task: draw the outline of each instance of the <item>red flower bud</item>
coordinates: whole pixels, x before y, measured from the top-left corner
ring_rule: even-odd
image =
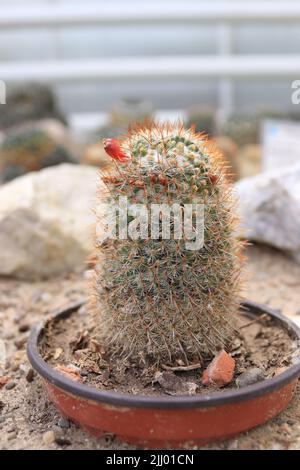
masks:
[[[168,184],[168,180],[165,176],[161,175],[159,175],[158,178],[160,184],[164,186],[167,186]]]
[[[209,174],[208,177],[209,182],[213,185],[215,185],[216,184],[218,180],[218,176],[213,174]]]
[[[130,159],[129,158],[124,152],[121,148],[119,143],[117,140],[113,139],[106,139],[102,142],[104,143],[104,148],[107,154],[112,158],[120,162],[126,162]]]

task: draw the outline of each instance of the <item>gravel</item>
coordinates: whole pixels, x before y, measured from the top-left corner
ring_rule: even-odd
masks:
[[[18,349],[15,344],[23,339],[28,333],[19,331],[20,324],[32,325],[41,320],[54,309],[72,301],[85,298],[88,281],[83,275],[77,274],[55,280],[31,283],[0,278],[0,338],[5,338],[6,354],[6,368],[1,375],[11,377],[11,381],[1,389],[0,414],[1,431],[0,436],[0,449],[52,450],[109,449],[131,449],[135,447],[121,443],[111,435],[96,439],[74,425],[61,417],[56,409],[48,400],[44,392],[40,378],[32,371],[26,357],[25,343]],[[279,309],[300,325],[299,307],[300,303],[300,267],[277,251],[264,247],[253,246],[248,249],[247,275],[244,296],[258,302],[265,303],[271,307]],[[212,449],[290,449],[300,450],[300,386],[293,400],[285,411],[265,425],[224,442],[208,445]],[[14,318],[17,313],[23,318],[16,324]],[[5,387],[11,383],[15,385],[10,390]],[[14,431],[8,432],[14,426]]]

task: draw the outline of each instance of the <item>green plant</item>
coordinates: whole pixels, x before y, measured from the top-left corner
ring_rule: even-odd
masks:
[[[9,181],[15,177],[30,171],[36,171],[42,168],[65,162],[73,162],[72,158],[69,154],[67,150],[57,144],[52,137],[48,135],[46,131],[33,127],[25,128],[15,130],[10,132],[1,144],[0,153],[0,169],[3,181]]]
[[[209,143],[203,136],[179,126],[147,124],[141,127],[133,128],[120,144],[116,141],[105,142],[107,151],[116,161],[116,170],[103,178],[108,190],[105,194],[104,201],[117,204],[119,196],[127,196],[128,203],[143,204],[148,208],[152,203],[179,203],[184,213],[186,204],[204,204],[204,245],[201,249],[189,250],[186,246],[186,239],[163,239],[160,232],[158,238],[136,239],[107,238],[96,243],[96,266],[92,289],[92,308],[96,315],[99,339],[106,352],[119,358],[130,358],[134,361],[152,361],[158,364],[182,361],[187,364],[212,355],[219,349],[226,346],[234,334],[234,315],[237,310],[237,295],[239,291],[240,251],[241,247],[234,235],[235,219],[231,191],[225,176],[226,169],[221,156],[211,151]],[[128,213],[128,228],[133,216]],[[171,224],[172,234],[175,222],[172,218]]]
[[[48,118],[58,119],[65,124],[66,120],[58,108],[53,92],[48,86],[40,83],[27,83],[27,84],[9,89],[7,95],[7,103],[4,107],[0,107],[0,128],[5,129],[22,124],[26,121],[30,121]]]
[[[244,115],[234,114],[222,125],[221,133],[229,137],[235,141],[239,147],[240,146],[251,144],[258,143],[259,139],[259,120],[256,116],[252,116]]]

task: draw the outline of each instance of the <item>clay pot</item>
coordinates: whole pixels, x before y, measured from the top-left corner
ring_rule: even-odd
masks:
[[[39,343],[43,336],[44,322],[32,329],[28,344],[28,357],[33,367],[42,377],[50,399],[63,415],[95,435],[100,436],[105,432],[113,433],[122,440],[146,448],[169,448],[173,449],[205,444],[209,442],[231,437],[240,432],[248,430],[265,422],[282,411],[292,398],[300,371],[300,364],[292,365],[284,372],[270,379],[238,389],[191,396],[171,396],[153,397],[137,395],[130,395],[96,389],[70,379],[55,370],[43,360],[39,352]],[[250,302],[242,302],[240,310],[241,314],[254,318],[266,313],[275,319],[284,329],[288,330],[292,339],[300,339],[300,329],[281,314],[264,306]],[[75,314],[79,308],[78,303],[54,315],[61,320]]]

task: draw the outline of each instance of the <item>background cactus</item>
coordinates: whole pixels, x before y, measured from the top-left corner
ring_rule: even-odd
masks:
[[[36,83],[29,83],[8,90],[6,107],[0,107],[0,129],[8,129],[9,127],[16,126],[28,121],[49,118],[57,119],[66,124],[66,119],[58,108],[55,97],[51,89],[47,85]]]
[[[195,126],[195,129],[197,132],[206,134],[210,137],[215,136],[217,127],[216,122],[216,113],[214,109],[208,106],[199,105],[191,108],[188,111],[187,127]]]
[[[65,162],[74,162],[68,151],[63,147],[58,145],[43,129],[31,128],[18,129],[10,132],[4,140],[0,149],[0,172],[3,181],[8,181],[29,171],[36,171],[42,168]]]
[[[134,361],[149,361],[158,364],[182,361],[187,364],[209,357],[219,349],[226,346],[234,334],[234,314],[238,308],[239,274],[241,261],[240,246],[233,234],[235,222],[231,192],[225,176],[226,170],[221,156],[211,151],[208,141],[202,136],[178,126],[149,124],[142,127],[132,129],[119,147],[117,142],[110,142],[106,150],[116,161],[116,171],[103,177],[108,190],[104,197],[106,201],[115,202],[119,196],[126,195],[129,202],[149,205],[153,203],[203,203],[205,207],[204,248],[194,251],[186,249],[185,240],[163,239],[132,240],[108,239],[96,244],[96,266],[92,289],[92,308],[95,313],[99,339],[105,350],[113,356],[130,358]]]
[[[251,116],[234,114],[222,125],[221,133],[229,137],[239,146],[250,144],[258,143],[259,141],[260,122],[257,116]]]

